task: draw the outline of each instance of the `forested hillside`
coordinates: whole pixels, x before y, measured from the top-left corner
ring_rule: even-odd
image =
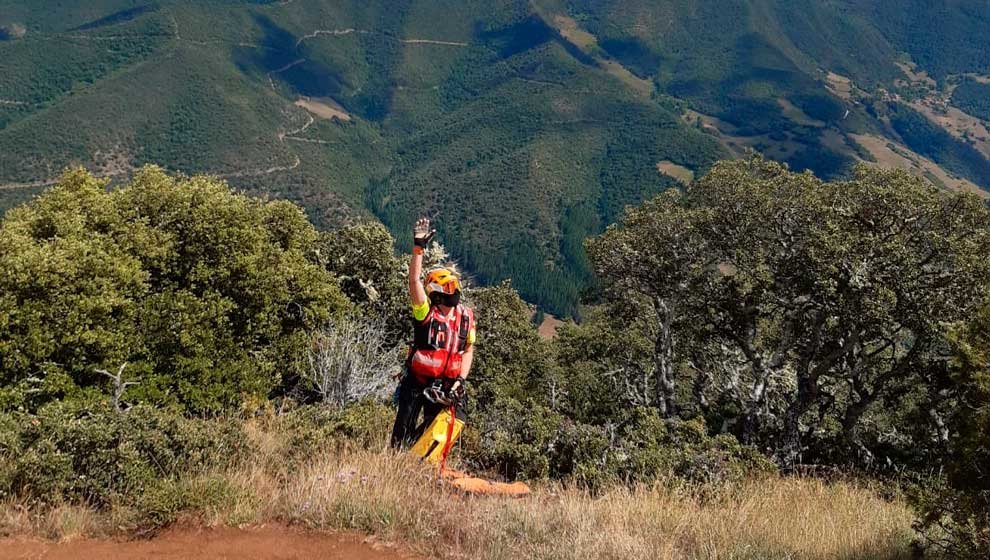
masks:
[[[332,228],[371,213],[395,231],[405,231],[416,214],[433,215],[447,247],[483,282],[511,278],[524,297],[557,314],[571,315],[590,276],[581,241],[618,217],[623,208],[705,172],[718,159],[754,150],[825,178],[845,177],[857,160],[907,168],[945,186],[970,190],[990,187],[990,135],[979,90],[988,71],[985,7],[978,0],[961,0],[944,6],[918,1],[837,2],[758,0],[593,0],[407,1],[124,0],[66,1],[44,9],[26,0],[0,0],[0,207],[8,207],[36,194],[68,164],[83,164],[100,175],[122,181],[143,163],[155,163],[180,172],[219,174],[241,189],[299,201],[321,228]],[[970,120],[954,129],[950,103]]]

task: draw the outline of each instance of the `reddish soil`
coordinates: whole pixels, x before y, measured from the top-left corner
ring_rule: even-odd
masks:
[[[157,560],[204,560],[208,559],[279,560],[314,559],[337,560],[414,560],[416,557],[380,543],[353,534],[319,534],[281,526],[265,526],[246,529],[171,529],[149,540],[95,540],[83,539],[60,543],[14,538],[0,539],[0,560],[72,560],[83,559],[130,560],[151,558]]]

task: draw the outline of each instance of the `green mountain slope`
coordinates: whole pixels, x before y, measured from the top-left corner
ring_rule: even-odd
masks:
[[[355,3],[160,2],[150,6],[108,1],[103,8],[64,10],[62,19],[31,20],[33,9],[14,10],[8,17],[29,29],[24,38],[0,43],[1,53],[33,68],[44,68],[45,43],[108,44],[132,55],[103,61],[104,52],[77,51],[59,87],[47,76],[18,71],[0,95],[26,101],[7,110],[0,134],[0,178],[9,183],[44,181],[66,165],[80,161],[109,176],[152,160],[183,171],[220,173],[242,188],[301,200],[326,227],[366,207],[400,231],[419,213],[435,213],[449,249],[484,282],[511,277],[526,296],[559,313],[571,313],[587,271],[579,242],[629,205],[675,183],[656,171],[656,163],[666,159],[700,171],[725,154],[711,137],[685,127],[675,114],[625,86],[564,40],[524,2],[472,3],[405,2]],[[293,104],[301,98],[336,108],[346,117],[325,120]],[[91,78],[74,76],[88,64],[102,71]],[[8,188],[9,198],[26,190]],[[25,93],[45,87],[37,96]]]
[[[678,183],[670,169],[698,174],[718,159],[753,149],[828,178],[843,175],[855,161],[878,158],[856,138],[895,143],[913,165],[927,165],[953,184],[990,186],[987,161],[976,142],[915,120],[918,87],[896,64],[908,55],[940,81],[922,95],[935,96],[955,74],[987,72],[986,62],[974,56],[986,38],[965,41],[921,29],[926,20],[971,34],[985,18],[975,1],[958,0],[939,9],[919,0],[918,9],[902,14],[893,1],[669,0],[332,1],[326,0],[67,0],[45,10],[26,0],[0,0],[0,207],[10,206],[42,189],[65,165],[84,164],[104,176],[121,177],[149,161],[177,170],[220,174],[242,189],[298,200],[323,228],[369,214],[402,233],[417,214],[434,215],[450,252],[485,283],[511,278],[524,297],[557,314],[571,314],[589,274],[580,241],[617,217],[624,207]]]

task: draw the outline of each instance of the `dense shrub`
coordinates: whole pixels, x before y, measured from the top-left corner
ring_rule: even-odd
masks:
[[[13,496],[43,505],[57,504],[63,501],[85,502],[98,507],[120,505],[137,508],[158,508],[150,497],[167,492],[183,476],[234,464],[248,455],[251,450],[240,424],[232,421],[187,419],[173,413],[141,405],[120,413],[106,404],[81,405],[69,403],[54,403],[44,407],[36,414],[20,412],[0,414],[0,495]]]
[[[643,408],[615,412],[613,423],[598,425],[580,423],[539,405],[507,400],[485,414],[488,421],[481,428],[481,433],[467,436],[463,451],[466,460],[511,478],[550,478],[566,480],[591,488],[598,488],[617,483],[648,483],[661,479],[673,477],[700,483],[718,483],[767,474],[774,471],[773,465],[754,449],[742,445],[731,435],[710,436],[703,421],[661,420],[655,409]]]
[[[303,406],[273,420],[272,430],[287,435],[285,454],[286,464],[291,464],[325,451],[349,448],[383,448],[391,428],[395,409],[380,402],[365,401],[342,408],[333,408],[322,406]]]
[[[800,109],[810,117],[828,123],[834,122],[842,119],[846,112],[846,108],[841,101],[829,95],[823,94],[807,94],[795,96],[792,100]]]
[[[748,161],[724,162],[682,192],[670,191],[626,213],[625,219],[589,243],[589,255],[602,279],[606,304],[601,328],[564,341],[591,343],[565,346],[569,361],[594,372],[625,406],[640,404],[658,407],[663,417],[688,419],[701,413],[716,427],[771,453],[784,467],[803,462],[846,463],[875,468],[926,466],[945,439],[937,428],[954,386],[948,381],[945,325],[965,319],[983,302],[990,287],[990,215],[978,197],[945,191],[905,172],[858,168],[850,181],[825,182],[757,157]]]
[[[553,342],[542,340],[528,319],[532,311],[507,284],[471,291],[471,303],[476,306],[479,332],[475,366],[469,378],[472,406],[460,453],[469,464],[510,478],[561,479],[595,489],[611,483],[637,483],[675,476],[695,481],[716,482],[764,472],[772,467],[754,449],[742,446],[731,436],[710,437],[703,421],[661,420],[655,408],[633,405],[621,399],[605,376],[591,364],[576,359],[581,354],[622,354],[639,346],[622,331],[594,330],[568,329],[561,339]]]
[[[990,120],[990,84],[982,83],[971,79],[967,79],[954,90],[952,97],[952,103],[964,111],[975,117],[985,120]]]
[[[345,295],[358,306],[362,313],[380,318],[384,323],[388,340],[394,342],[407,339],[410,333],[407,287],[404,274],[407,264],[395,254],[394,239],[385,227],[379,223],[360,223],[321,234],[319,248],[326,267],[335,277]]]
[[[82,389],[104,387],[110,382],[95,369],[115,370],[127,362],[126,379],[140,382],[127,390],[130,400],[169,405],[201,413],[239,407],[247,397],[260,400],[277,387],[308,339],[308,331],[349,306],[332,276],[319,261],[317,232],[299,208],[287,202],[269,202],[236,194],[223,182],[208,177],[174,178],[151,166],[139,172],[131,183],[108,192],[106,183],[81,170],[68,172],[55,187],[33,202],[10,211],[0,227],[0,385],[7,387],[1,407],[37,406],[39,390],[50,401]]]
[[[540,339],[529,318],[533,309],[524,302],[508,282],[496,286],[472,290],[468,293],[469,299],[468,303],[474,307],[478,333],[475,361],[468,379],[472,387],[471,396],[476,409],[483,410],[504,399],[514,399],[521,402],[531,398],[539,402],[546,402],[550,387],[557,373],[550,345]]]

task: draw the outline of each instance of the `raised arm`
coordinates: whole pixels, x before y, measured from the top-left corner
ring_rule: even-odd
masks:
[[[408,284],[409,294],[414,307],[421,306],[427,303],[427,295],[421,281],[423,255],[423,251],[429,244],[436,232],[430,226],[430,220],[426,218],[421,218],[416,223],[414,227],[414,247],[409,267]]]

